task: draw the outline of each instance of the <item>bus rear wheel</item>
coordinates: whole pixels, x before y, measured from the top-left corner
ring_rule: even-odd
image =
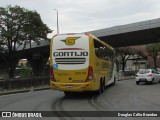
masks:
[[[102,79],[100,82],[100,86],[98,90],[97,89],[96,94],[100,94],[104,92],[105,88],[105,84],[106,83],[102,82]]]
[[[71,92],[67,91],[64,91],[64,93],[66,96],[71,95]]]
[[[105,90],[105,84],[104,80],[101,84],[101,92],[102,94]]]

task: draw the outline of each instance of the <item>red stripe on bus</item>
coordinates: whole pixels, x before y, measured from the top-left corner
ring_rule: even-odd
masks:
[[[59,50],[85,50],[81,48],[59,48],[61,49],[56,49]]]

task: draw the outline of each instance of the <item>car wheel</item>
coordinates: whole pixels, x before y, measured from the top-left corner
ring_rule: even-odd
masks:
[[[139,85],[139,81],[136,81],[136,84]]]
[[[113,81],[112,85],[115,85],[116,81],[116,77],[114,75],[114,83]]]
[[[154,77],[151,82],[151,84],[154,84]]]

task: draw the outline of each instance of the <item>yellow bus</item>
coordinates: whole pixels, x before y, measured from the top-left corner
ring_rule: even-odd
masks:
[[[101,93],[105,90],[105,86],[109,85],[110,84],[115,84],[116,80],[116,63],[115,52],[113,48],[109,45],[94,36],[90,34],[60,34],[62,35],[57,35],[52,38],[50,46],[50,83],[51,89],[54,89],[62,91],[66,94],[73,92],[92,91],[96,91],[97,93]]]

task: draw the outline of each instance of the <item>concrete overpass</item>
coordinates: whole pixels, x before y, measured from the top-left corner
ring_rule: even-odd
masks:
[[[154,43],[160,42],[160,18],[157,19],[145,21],[129,24],[107,28],[98,30],[90,31],[88,32],[94,35],[104,41],[110,44],[111,46],[116,47],[128,46],[137,45],[141,45],[145,44]]]
[[[120,47],[125,46],[140,45],[147,44],[160,42],[160,18],[156,19],[150,20],[140,22],[123,25],[111,27],[111,28],[100,29],[98,30],[84,32],[86,33],[90,33],[94,35],[102,40],[107,43],[114,47]],[[32,47],[30,49],[30,45],[26,46],[25,51],[26,51],[25,54],[30,53],[42,51],[41,52],[47,51],[45,49],[49,50],[49,41],[41,41],[39,45],[35,44],[37,43],[32,43]],[[19,51],[22,52],[21,50],[22,46],[21,48],[20,46]],[[44,50],[41,50],[42,49]]]
[[[86,32],[86,33],[90,33],[94,35],[102,40],[107,43],[114,47],[118,47],[135,45],[139,45],[153,43],[160,42],[160,18],[157,19],[149,20],[135,23],[117,26],[109,28],[102,29],[91,31]],[[25,50],[21,50],[23,46],[20,47],[18,51],[19,59],[26,58],[27,58],[31,65],[33,69],[34,74],[37,75],[43,75],[44,71],[44,68],[49,57],[49,41],[41,41],[39,45],[35,44],[37,43],[32,43],[32,47],[30,49],[30,45],[26,46]]]

